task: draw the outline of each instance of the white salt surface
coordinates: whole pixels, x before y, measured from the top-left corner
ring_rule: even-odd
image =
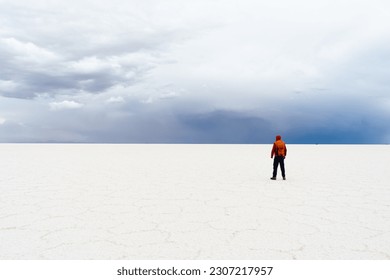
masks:
[[[0,144],[0,259],[390,259],[390,146],[382,145],[365,146],[329,145],[288,145],[288,156],[286,160],[286,180],[271,181],[272,163],[270,156],[271,145],[120,145]]]

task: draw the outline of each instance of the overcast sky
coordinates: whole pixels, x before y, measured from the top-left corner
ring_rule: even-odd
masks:
[[[251,0],[72,0],[65,1],[20,0],[0,0],[0,142],[87,142],[192,143],[268,143],[274,141],[275,134],[281,134],[287,143],[390,143],[390,2],[386,0],[280,0],[273,1]]]

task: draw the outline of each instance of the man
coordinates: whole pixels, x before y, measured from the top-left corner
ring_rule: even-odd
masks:
[[[283,180],[286,180],[285,174],[284,161],[285,158],[287,153],[287,149],[285,143],[281,140],[281,136],[277,134],[276,139],[275,143],[274,141],[273,147],[271,153],[271,157],[272,159],[275,155],[273,166],[273,176],[269,179],[274,180],[276,180],[277,172],[278,165],[280,164]]]

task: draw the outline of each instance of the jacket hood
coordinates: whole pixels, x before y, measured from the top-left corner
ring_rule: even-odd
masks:
[[[281,140],[281,136],[279,135],[277,135],[276,138],[276,140]]]

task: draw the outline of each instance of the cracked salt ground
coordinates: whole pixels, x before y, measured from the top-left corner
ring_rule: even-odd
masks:
[[[289,154],[286,160],[287,181],[271,181],[272,162],[269,158],[271,145],[121,145],[1,144],[0,149],[0,241],[0,259],[390,259],[390,208],[389,169],[386,163],[390,157],[389,146],[305,145],[289,145]]]

